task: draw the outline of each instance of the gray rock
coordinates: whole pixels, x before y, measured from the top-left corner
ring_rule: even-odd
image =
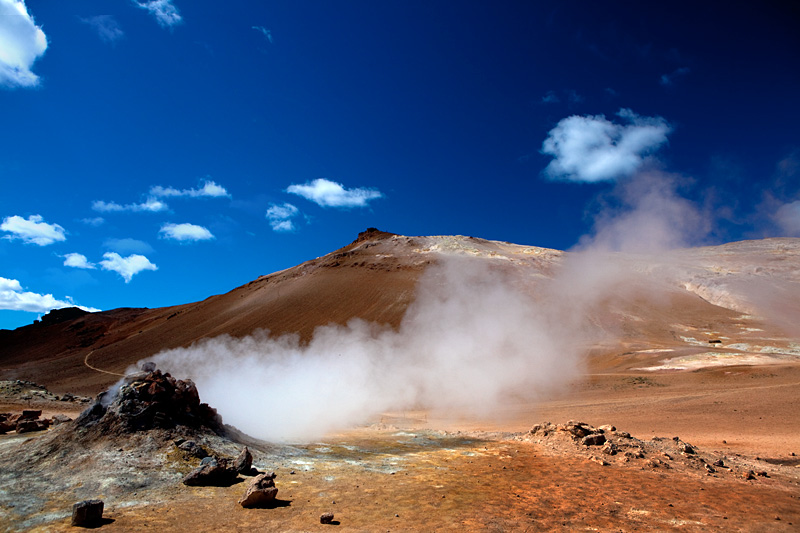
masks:
[[[250,484],[243,497],[239,500],[239,504],[245,508],[249,508],[262,507],[267,505],[275,499],[278,491],[274,483],[275,473],[260,474],[253,479]]]
[[[239,455],[234,462],[234,467],[238,473],[243,474],[249,474],[251,470],[252,466],[253,457],[248,448],[246,446]]]
[[[71,526],[90,527],[95,527],[101,525],[104,506],[103,500],[86,500],[74,504],[73,507]]]
[[[180,450],[184,451],[190,455],[202,459],[208,457],[208,453],[205,449],[200,446],[193,440],[188,440],[181,443],[178,447]]]
[[[59,425],[65,423],[70,422],[73,420],[71,418],[63,414],[56,414],[58,415],[54,415],[52,421],[53,425]]]

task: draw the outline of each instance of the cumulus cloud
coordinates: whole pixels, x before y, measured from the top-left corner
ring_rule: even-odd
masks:
[[[168,223],[161,226],[160,233],[163,238],[175,240],[183,242],[191,242],[214,239],[214,235],[207,229],[201,226],[188,223],[176,224]]]
[[[35,244],[41,246],[51,245],[55,242],[66,240],[64,228],[57,224],[49,224],[43,221],[43,217],[39,215],[32,215],[25,219],[16,215],[14,216],[6,217],[0,225],[0,229],[11,234],[3,237],[10,240],[19,239],[26,243]]]
[[[270,42],[268,43],[273,43],[273,38],[270,30],[260,26],[252,26],[252,29],[258,31],[263,34],[263,36]]]
[[[100,266],[105,270],[117,272],[125,281],[125,283],[129,283],[134,275],[145,270],[157,271],[157,266],[149,261],[149,259],[143,255],[135,254],[125,257],[120,256],[118,253],[112,252],[103,253],[104,260],[100,261]]]
[[[213,181],[203,181],[202,187],[195,189],[185,189],[181,190],[171,187],[153,186],[150,190],[150,195],[154,197],[189,197],[193,198],[204,197],[231,197],[227,190],[222,186]]]
[[[68,307],[77,307],[89,312],[96,312],[101,310],[99,309],[77,305],[67,296],[64,301],[54,298],[52,294],[40,294],[24,290],[18,280],[0,277],[0,309],[6,310],[25,311],[40,313],[45,313],[53,309],[58,309]]]
[[[143,241],[135,239],[129,238],[120,239],[116,238],[109,238],[104,241],[104,247],[122,254],[143,254],[152,253],[154,250],[151,245]]]
[[[96,265],[88,261],[87,257],[79,253],[69,253],[63,256],[64,260],[65,258],[64,265],[65,266],[82,269],[95,269]]]
[[[43,55],[47,47],[47,39],[41,28],[37,26],[27,10],[25,3],[21,0],[0,0],[0,85],[11,87],[32,87],[38,85],[39,77],[31,71],[33,64],[39,56]]]
[[[273,230],[277,232],[290,232],[296,229],[292,219],[299,214],[299,209],[295,206],[289,203],[285,203],[281,205],[271,204],[266,213],[266,216]]]
[[[80,20],[93,28],[102,41],[112,43],[122,38],[124,34],[115,18],[110,15],[99,15],[85,18],[80,18]]]
[[[177,9],[172,2],[172,0],[146,0],[142,2],[135,0],[132,1],[139,7],[146,10],[155,17],[161,27],[171,27],[182,22],[182,18]]]
[[[672,127],[662,117],[642,117],[627,109],[621,109],[616,115],[623,120],[622,124],[611,122],[604,115],[586,116],[574,115],[561,120],[549,133],[542,146],[542,153],[554,157],[543,173],[550,179],[580,182],[591,182],[612,181],[622,177],[630,176],[644,166],[648,156],[666,142]]]
[[[659,82],[662,86],[670,86],[674,84],[677,79],[686,75],[690,73],[690,69],[685,67],[677,69],[669,74],[665,74],[660,77]]]
[[[364,188],[346,189],[342,184],[325,179],[319,178],[302,185],[296,184],[291,185],[285,190],[290,193],[298,195],[323,207],[335,207],[340,208],[363,207],[367,206],[369,201],[383,197],[379,190]]]
[[[167,204],[155,198],[147,198],[144,202],[128,204],[123,205],[115,202],[108,202],[97,200],[92,203],[92,209],[99,212],[160,212],[168,210]]]

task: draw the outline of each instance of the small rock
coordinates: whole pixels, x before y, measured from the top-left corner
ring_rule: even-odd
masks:
[[[243,497],[239,500],[239,504],[245,508],[261,507],[273,501],[277,494],[278,490],[275,486],[274,481],[276,475],[274,472],[267,474],[260,474],[253,479],[250,484]]]
[[[725,465],[722,459],[716,459],[718,460],[714,461],[713,466],[718,467],[725,467]]]
[[[86,500],[74,504],[73,507],[71,526],[90,527],[94,527],[101,525],[104,503],[102,500]]]
[[[612,432],[616,431],[616,427],[612,425],[603,425],[598,427],[598,430],[605,433]]]
[[[690,444],[686,443],[681,443],[679,447],[680,451],[685,454],[690,455],[694,455],[696,452],[692,446]]]
[[[253,457],[251,453],[246,446],[239,455],[234,462],[234,467],[238,473],[243,474],[249,474],[251,470],[252,466]]]
[[[706,463],[704,463],[704,466],[706,470],[710,473],[715,473],[716,471],[712,466]]]
[[[755,475],[762,477],[769,477],[767,471],[759,471],[755,473],[757,474]]]
[[[742,476],[744,479],[749,480],[753,480],[755,479],[755,475],[754,471],[750,470],[747,470],[749,471],[743,473]]]
[[[585,446],[598,446],[603,445],[606,441],[606,437],[601,433],[590,434],[585,436],[581,439],[581,443]]]
[[[334,514],[330,512],[326,512],[320,516],[320,523],[323,524],[330,524],[332,523],[334,518]]]

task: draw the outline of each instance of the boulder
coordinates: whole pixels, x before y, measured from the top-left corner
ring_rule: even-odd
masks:
[[[65,423],[70,422],[73,420],[71,418],[63,414],[56,414],[55,416],[54,414],[52,421],[53,425],[59,425]]]
[[[330,512],[326,512],[320,516],[320,523],[323,524],[330,524],[333,522],[334,518],[334,514]]]
[[[36,420],[41,416],[42,412],[41,410],[23,410],[19,418],[21,420]]]
[[[234,462],[234,467],[238,473],[243,474],[249,474],[251,470],[253,458],[251,453],[246,446],[239,455]]]
[[[227,461],[220,459],[220,460],[210,461],[195,469],[185,476],[182,483],[189,486],[229,486],[233,484],[239,475],[234,468],[228,466]]]
[[[17,433],[24,433],[36,431],[41,431],[47,429],[49,426],[49,420],[45,419],[44,420],[40,420],[20,419],[16,425],[16,429]]]
[[[276,497],[278,490],[275,486],[274,481],[276,475],[274,472],[267,474],[260,474],[253,479],[247,489],[243,497],[239,500],[239,504],[245,508],[249,508],[262,507],[272,502]]]
[[[71,525],[83,527],[96,527],[101,525],[104,506],[103,500],[86,500],[74,504],[73,508]]]
[[[209,455],[205,449],[197,444],[194,440],[187,440],[178,445],[179,449],[194,457],[201,459],[205,458]]]

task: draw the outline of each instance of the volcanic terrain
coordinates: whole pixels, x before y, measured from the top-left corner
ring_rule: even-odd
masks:
[[[37,323],[0,334],[0,411],[13,421],[23,410],[40,411],[41,420],[63,414],[75,420],[28,433],[11,429],[0,437],[0,527],[10,530],[69,530],[71,504],[84,499],[105,500],[104,528],[110,531],[177,530],[215,531],[260,528],[283,531],[310,531],[334,527],[350,531],[456,530],[497,531],[590,530],[795,531],[800,524],[800,446],[800,239],[769,239],[671,251],[655,255],[562,251],[459,236],[406,237],[370,229],[342,249],[199,302],[158,309],[119,309],[90,314],[74,309],[52,311]],[[453,261],[478,265],[489,277],[507,279],[519,297],[544,309],[553,337],[578,354],[572,374],[549,373],[541,392],[511,390],[487,412],[416,403],[368,417],[355,427],[342,427],[311,442],[262,442],[219,420],[198,383],[198,399],[183,376],[135,370],[141,363],[210,338],[296,334],[299,346],[310,343],[321,326],[352,324],[355,318],[388,331],[408,332],[408,313],[428,290],[435,292],[435,269]],[[276,473],[277,500],[264,508],[245,509],[236,503],[246,489],[246,474],[223,486],[187,486],[180,482],[207,454],[226,465],[246,445],[253,452],[255,470]],[[320,524],[322,513],[334,513],[332,524]],[[467,295],[476,279],[467,277],[464,284]],[[488,359],[504,355],[501,346]]]

